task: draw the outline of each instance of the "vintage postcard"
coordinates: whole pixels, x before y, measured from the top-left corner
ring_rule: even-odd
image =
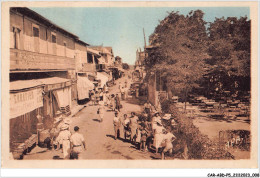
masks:
[[[32,2],[2,2],[2,140],[2,167],[7,168],[256,168],[258,160],[258,78],[257,70],[258,48],[257,43],[258,35],[257,2]]]

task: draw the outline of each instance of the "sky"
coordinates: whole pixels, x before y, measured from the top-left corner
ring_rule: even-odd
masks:
[[[177,11],[181,14],[187,15],[189,11],[199,9],[204,12],[204,20],[207,22],[214,22],[215,18],[228,17],[250,17],[250,7],[175,7],[101,7],[53,7],[51,8],[30,8],[50,20],[57,25],[78,36],[83,41],[94,46],[98,45],[109,46],[113,47],[114,56],[120,56],[123,60],[123,62],[130,64],[134,64],[136,57],[136,50],[140,48],[143,50],[144,44],[144,39],[143,30],[144,28],[147,44],[148,45],[149,36],[153,33],[155,28],[159,23],[159,21],[164,19],[169,14],[166,12]]]

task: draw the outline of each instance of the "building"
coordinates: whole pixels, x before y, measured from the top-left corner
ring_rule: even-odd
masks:
[[[114,63],[114,56],[113,52],[112,47],[95,46],[90,46],[89,48],[99,51],[99,52],[101,56],[99,66],[100,67],[96,69],[98,70],[109,69],[107,68],[113,67]]]
[[[86,48],[85,53],[81,53],[84,57],[77,57],[79,51],[84,49],[79,47],[87,44],[79,40],[77,36],[58,26],[37,13],[27,8],[10,8],[10,104],[10,146],[11,150],[21,143],[26,143],[30,136],[37,133],[37,123],[42,122],[45,129],[52,127],[53,120],[58,117],[60,112],[69,115],[73,106],[77,103],[77,86],[76,63],[77,59],[87,59]],[[44,119],[41,121],[37,120],[37,114]],[[79,72],[81,69],[77,68]]]
[[[148,55],[146,51],[141,51],[141,49],[138,50],[137,48],[136,54],[135,69],[135,74],[137,74],[139,78],[140,77],[142,79],[144,78],[146,74],[145,69],[145,59],[147,56]]]
[[[89,97],[89,91],[95,88],[94,87],[93,81],[97,76],[97,72],[96,67],[99,63],[98,58],[102,57],[101,56],[98,51],[95,50],[90,48],[88,44],[80,40],[77,40],[75,44],[76,52],[76,66],[77,86],[77,99],[80,100],[88,99]]]
[[[147,92],[148,96],[147,97],[148,101],[152,103],[154,106],[158,107],[162,101],[169,98],[169,95],[171,95],[171,91],[170,90],[167,86],[167,82],[166,77],[163,77],[159,71],[151,72],[153,71],[148,71],[145,81],[147,82]],[[147,46],[145,49],[147,58],[151,58],[152,52],[152,50],[156,47],[151,46]],[[137,63],[140,66],[145,66],[145,64],[141,62],[144,61],[140,57]],[[140,55],[143,56],[145,55]]]

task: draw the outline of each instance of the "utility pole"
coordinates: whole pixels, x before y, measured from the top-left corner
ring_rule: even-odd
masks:
[[[143,27],[144,40],[144,52],[146,48],[146,40],[144,28]]]

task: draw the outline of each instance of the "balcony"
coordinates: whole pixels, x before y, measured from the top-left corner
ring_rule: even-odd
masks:
[[[27,51],[16,49],[10,49],[10,70],[12,71],[27,70],[71,70],[75,69],[75,59],[61,56],[59,56],[48,54],[39,53]]]
[[[96,72],[96,65],[92,63],[82,63],[81,65],[83,66],[79,67],[78,73],[79,72]]]

